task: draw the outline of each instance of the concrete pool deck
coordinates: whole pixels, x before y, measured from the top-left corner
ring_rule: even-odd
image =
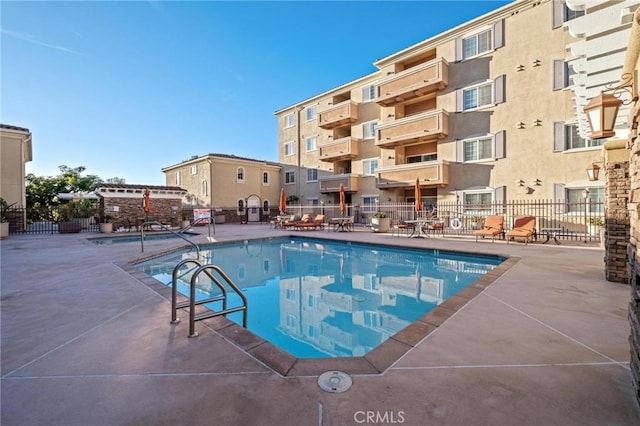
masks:
[[[170,301],[119,265],[141,255],[139,243],[97,245],[86,240],[99,234],[14,235],[1,242],[1,425],[119,425],[123,424],[238,425],[334,425],[359,424],[452,425],[569,425],[640,425],[640,411],[634,397],[629,368],[628,285],[607,282],[603,276],[603,249],[581,245],[509,244],[460,238],[411,239],[359,230],[353,233],[276,231],[265,225],[224,225],[217,226],[215,240],[226,241],[291,234],[505,255],[519,258],[514,265],[380,374],[352,374],[353,384],[345,393],[327,393],[318,386],[316,373],[284,377],[205,324],[197,323],[198,338],[188,338],[188,321],[170,325]],[[179,240],[145,241],[145,255],[183,245]],[[193,240],[206,243],[206,234]]]

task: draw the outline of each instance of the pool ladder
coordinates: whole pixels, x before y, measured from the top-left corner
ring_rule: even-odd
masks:
[[[174,266],[172,274],[171,322],[173,325],[179,322],[177,315],[177,309],[189,308],[189,337],[197,337],[198,333],[195,330],[195,322],[205,319],[228,314],[239,311],[243,311],[243,327],[247,328],[247,300],[244,293],[229,277],[219,266],[211,264],[203,265],[198,259],[184,259]],[[197,278],[200,273],[204,273],[221,291],[222,295],[196,301],[196,282]],[[192,271],[193,271],[190,281],[190,294],[188,300],[180,303],[177,302],[177,287],[178,279]],[[237,293],[242,300],[242,305],[230,308],[227,307],[227,289],[220,279],[222,280]],[[213,302],[222,301],[222,310],[205,312],[195,315],[195,306]],[[187,270],[183,275],[179,276],[179,271],[181,267],[188,264],[193,264],[198,266],[195,270],[191,269]],[[215,275],[210,271],[216,271]]]

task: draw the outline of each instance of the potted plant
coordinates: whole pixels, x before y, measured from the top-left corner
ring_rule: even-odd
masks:
[[[9,204],[4,198],[0,197],[0,239],[8,238],[9,232],[9,223],[8,212],[11,207],[15,205],[15,203]]]
[[[105,215],[103,219],[100,224],[100,232],[103,233],[109,233],[113,232],[113,217],[110,215]]]
[[[182,215],[181,225],[181,229],[187,228],[191,223],[189,215],[187,212],[183,212]]]
[[[371,228],[373,232],[388,232],[390,228],[390,219],[385,212],[378,211],[372,216],[371,223]]]
[[[589,225],[588,227],[588,231],[589,235],[599,235],[600,231],[603,227],[604,226],[604,222],[603,217],[599,216],[593,216],[595,217],[590,217],[588,220]]]

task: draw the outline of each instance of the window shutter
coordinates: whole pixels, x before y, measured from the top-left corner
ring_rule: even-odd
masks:
[[[457,140],[455,141],[456,145],[456,161],[461,163],[464,162],[464,144],[462,140]]]
[[[494,24],[493,29],[493,48],[496,49],[504,47],[504,18]]]
[[[556,214],[557,213],[565,213],[566,201],[565,185],[560,183],[554,183],[553,186],[554,199],[553,202],[555,206],[554,210]]]
[[[553,29],[561,27],[564,21],[564,1],[558,0],[552,0],[552,27]]]
[[[565,134],[565,127],[563,122],[554,122],[554,141],[553,152],[560,152],[565,151],[566,147]]]
[[[565,75],[564,77],[565,65],[564,60],[553,60],[553,90],[559,90],[565,88]]]
[[[458,62],[463,60],[463,44],[462,37],[458,37],[455,41],[455,61]]]
[[[494,142],[495,146],[494,153],[495,158],[505,158],[505,133],[507,133],[503,130],[496,133],[494,137]]]
[[[494,104],[505,103],[505,75],[499,75],[494,81]]]
[[[494,189],[494,198],[495,214],[504,214],[504,205],[506,198],[506,186],[501,186]]]
[[[456,90],[456,112],[464,112],[464,108],[463,89],[460,89]]]

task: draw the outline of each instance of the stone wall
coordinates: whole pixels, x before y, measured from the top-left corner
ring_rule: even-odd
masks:
[[[605,276],[608,281],[626,283],[630,282],[627,267],[627,247],[629,240],[629,217],[627,203],[630,185],[629,176],[629,152],[626,147],[627,143],[623,140],[607,141],[603,148],[605,155],[605,174],[606,178],[605,195],[605,236],[604,240],[605,258]]]
[[[638,241],[640,241],[640,141],[638,137],[638,125],[640,121],[640,104],[636,96],[632,104],[628,120],[630,131],[628,141],[628,145],[631,150],[629,160],[630,192],[628,206],[630,225],[630,237],[628,247],[628,261],[629,281],[631,285],[631,295],[629,307],[630,335],[629,339],[631,359],[630,363],[631,373],[637,399],[640,403],[640,258],[638,254]],[[639,68],[636,62],[635,70],[637,73]],[[637,91],[637,81],[635,90]]]
[[[143,207],[143,198],[121,198],[115,197],[105,198],[100,199],[100,210],[106,215],[111,215],[115,230],[120,226],[125,226],[129,223],[135,223],[139,220],[147,218],[146,214]],[[182,202],[180,198],[172,199],[150,199],[151,209],[147,220],[153,220],[165,223],[170,223],[176,226],[180,223],[182,211]]]

